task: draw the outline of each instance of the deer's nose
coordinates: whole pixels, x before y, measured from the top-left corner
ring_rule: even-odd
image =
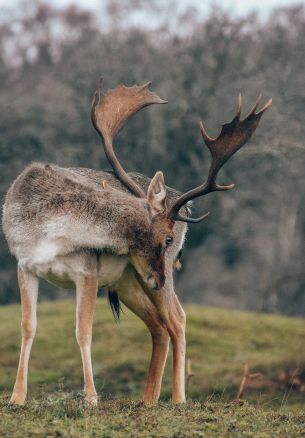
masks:
[[[164,285],[165,281],[165,276],[162,274],[157,274],[149,273],[146,279],[146,283],[149,288],[156,291],[161,289]]]
[[[158,289],[160,289],[164,286],[165,282],[165,276],[164,274],[160,274],[159,277],[158,285],[159,285]]]
[[[151,273],[150,272],[147,276],[146,281],[147,286],[151,289],[156,290],[160,289],[155,278],[153,274]]]

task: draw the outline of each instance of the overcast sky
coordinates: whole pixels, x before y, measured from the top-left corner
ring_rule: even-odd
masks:
[[[180,0],[179,3],[182,9],[189,6],[193,5],[203,10],[208,10],[212,6],[218,6],[230,11],[232,14],[239,15],[243,15],[256,10],[262,18],[267,17],[273,8],[281,6],[287,6],[299,3],[305,3],[305,0],[296,1],[298,0]],[[50,0],[47,2],[59,6],[65,6],[74,3],[97,12],[103,10],[103,0]],[[0,0],[0,7],[9,7],[18,3],[18,0]],[[164,0],[165,4],[166,0]]]

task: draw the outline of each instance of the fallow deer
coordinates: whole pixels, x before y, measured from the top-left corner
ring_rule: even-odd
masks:
[[[201,134],[212,156],[207,179],[204,184],[183,194],[165,186],[163,175],[159,170],[151,180],[145,176],[133,173],[126,173],[115,155],[112,144],[113,139],[131,117],[142,108],[154,103],[166,103],[149,90],[150,84],[128,87],[120,85],[104,94],[101,82],[92,104],[91,117],[94,126],[102,138],[106,155],[114,172],[99,171],[82,168],[62,168],[56,165],[36,163],[28,166],[17,178],[8,191],[3,211],[3,227],[11,252],[17,259],[22,311],[22,343],[16,380],[10,403],[23,404],[26,398],[27,388],[28,362],[36,328],[36,309],[39,277],[64,288],[76,287],[76,337],[80,348],[83,365],[85,398],[95,406],[97,399],[92,370],[91,355],[92,322],[98,288],[103,287],[108,289],[112,306],[117,312],[120,300],[144,321],[150,331],[152,339],[152,353],[144,395],[144,402],[152,403],[158,400],[170,339],[173,347],[173,384],[172,401],[185,402],[185,314],[175,293],[173,271],[177,255],[183,246],[187,223],[200,222],[207,214],[197,219],[191,217],[186,204],[193,199],[211,192],[231,189],[233,185],[220,186],[216,182],[217,173],[227,160],[246,143],[255,130],[263,113],[271,105],[271,99],[256,113],[260,98],[246,117],[240,121],[241,99],[239,95],[237,114],[231,122],[223,125],[218,138],[210,138],[200,123]]]

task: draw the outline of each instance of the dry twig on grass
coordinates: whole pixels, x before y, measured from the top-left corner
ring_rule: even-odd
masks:
[[[191,360],[189,359],[187,359],[186,368],[186,394],[188,394],[189,384],[189,383],[191,379],[195,374],[192,371],[191,364]]]
[[[249,370],[249,366],[245,363],[243,365],[243,375],[239,389],[236,397],[234,400],[234,401],[239,402],[243,396],[244,394],[245,389],[248,387],[249,382],[254,380],[261,376],[261,373],[253,373],[251,374]]]

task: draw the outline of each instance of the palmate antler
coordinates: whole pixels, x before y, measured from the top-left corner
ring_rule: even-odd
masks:
[[[141,109],[149,105],[157,103],[162,104],[168,102],[163,100],[157,95],[149,90],[151,82],[148,82],[141,86],[135,85],[131,87],[120,85],[104,94],[103,91],[103,82],[101,78],[98,89],[94,96],[91,108],[91,119],[94,126],[97,131],[102,137],[106,156],[119,180],[136,196],[145,198],[146,194],[128,175],[119,162],[114,152],[112,143],[114,138],[123,127],[128,120]]]
[[[118,160],[113,149],[113,139],[133,115],[146,106],[156,103],[168,103],[149,90],[150,82],[140,86],[135,85],[131,87],[120,85],[104,94],[102,80],[100,80],[98,89],[94,96],[91,109],[91,117],[93,125],[102,138],[107,158],[119,180],[136,196],[145,198],[147,194],[128,175]],[[231,122],[223,124],[219,137],[211,138],[207,133],[202,123],[200,123],[201,134],[211,154],[212,159],[206,182],[182,195],[174,202],[167,215],[172,221],[181,221],[193,223],[198,223],[210,214],[208,213],[198,218],[184,217],[179,211],[188,201],[215,191],[224,191],[233,188],[234,184],[222,186],[216,183],[217,174],[226,161],[246,143],[255,131],[264,112],[272,104],[272,98],[256,113],[257,108],[261,99],[261,94],[252,109],[243,120],[240,120],[242,101],[239,94],[237,113]]]
[[[221,191],[228,190],[234,187],[234,184],[222,186],[216,183],[216,178],[219,171],[226,161],[243,146],[253,134],[259,123],[261,117],[264,112],[272,103],[272,99],[269,99],[267,103],[256,113],[257,108],[261,99],[261,94],[252,109],[243,120],[240,120],[242,101],[240,93],[238,99],[238,108],[237,113],[231,122],[223,124],[219,136],[215,138],[211,138],[207,133],[202,123],[200,123],[201,134],[211,154],[212,159],[207,178],[205,183],[185,193],[176,200],[168,213],[168,217],[175,221],[181,221],[193,223],[197,223],[201,221],[209,215],[208,213],[198,218],[192,218],[183,216],[179,214],[179,210],[189,201],[196,198],[207,194],[214,191]]]

